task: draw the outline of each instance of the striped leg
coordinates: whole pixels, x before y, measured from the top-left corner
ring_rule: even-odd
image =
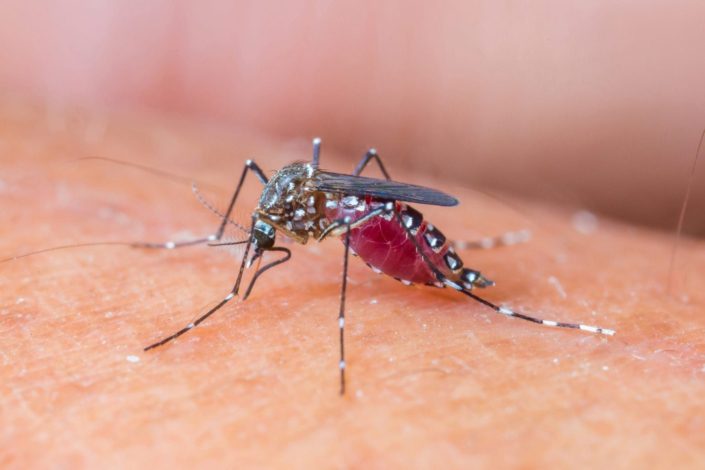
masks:
[[[260,181],[265,185],[268,181],[266,175],[254,161],[248,159],[225,215],[221,214],[210,205],[200,194],[197,189],[193,186],[196,196],[202,204],[219,215],[222,221],[215,233],[206,237],[178,242],[170,241],[158,243],[148,242],[117,242],[113,241],[101,242],[77,243],[57,246],[28,252],[0,259],[0,264],[11,261],[44,253],[69,249],[103,246],[125,246],[133,248],[160,249],[173,249],[218,241],[222,238],[226,224],[231,223],[247,233],[247,229],[230,220],[230,216],[248,171],[254,172]],[[183,180],[184,178],[144,166],[100,157],[89,157],[85,159],[104,160],[119,164],[133,167],[157,174],[178,181]]]
[[[345,234],[344,250],[343,273],[342,283],[341,287],[340,304],[338,319],[339,331],[340,358],[339,362],[340,376],[340,395],[344,395],[346,382],[345,381],[345,372],[346,364],[345,360],[344,341],[345,310],[345,306],[347,283],[347,277],[350,246],[350,227],[348,224],[348,229]]]
[[[196,320],[175,333],[143,349],[146,351],[165,344],[175,339],[189,331],[201,323],[231,300],[238,295],[252,238],[251,234],[247,244],[236,282],[230,293],[218,304]],[[266,251],[275,251],[284,253],[284,256],[269,263],[257,270],[253,276],[241,300],[246,300],[250,295],[255,284],[259,277],[266,271],[274,267],[287,261],[291,258],[291,253],[289,249],[284,247],[272,247]]]
[[[222,220],[218,228],[215,233],[207,237],[191,240],[179,242],[170,241],[161,243],[146,243],[142,242],[132,243],[131,246],[137,248],[162,249],[173,249],[205,243],[215,242],[221,239],[225,230],[226,224],[231,223],[230,217],[248,172],[252,170],[262,183],[266,185],[268,181],[267,177],[258,165],[253,160],[247,160],[236,188],[225,213],[221,216]],[[197,197],[207,207],[212,210],[211,206],[202,198],[194,186],[194,191]]]
[[[398,222],[405,230],[409,239],[415,244],[418,252],[422,257],[428,267],[435,275],[437,280],[475,300],[503,315],[514,317],[524,320],[548,326],[575,329],[611,336],[615,334],[615,330],[575,323],[569,323],[542,319],[514,311],[506,307],[500,306],[474,294],[474,293],[446,277],[431,261],[424,253],[423,249],[418,243],[415,236],[411,232],[404,224],[400,214],[396,211],[393,212]]]
[[[390,176],[383,164],[380,157],[377,153],[376,149],[372,148],[367,151],[367,153],[358,164],[353,172],[353,176],[359,176],[368,164],[373,158],[377,163],[382,173],[387,180],[391,180]]]
[[[459,250],[472,249],[490,249],[503,246],[509,246],[529,241],[531,237],[531,232],[527,229],[516,231],[509,231],[498,236],[492,237],[486,237],[479,240],[471,241],[452,241],[451,243],[454,248]],[[359,176],[371,161],[375,160],[381,172],[387,180],[391,180],[390,176],[377,152],[378,151],[371,147],[356,166],[353,172],[353,176]]]
[[[255,218],[253,217],[252,226],[250,230],[250,234],[241,263],[236,281],[233,287],[228,295],[206,313],[175,333],[152,344],[144,348],[144,352],[163,345],[181,336],[197,326],[217,311],[236,296],[239,292],[240,286],[254,234],[254,229]],[[272,267],[267,265],[265,268]],[[287,258],[280,262],[286,261]]]
[[[312,142],[313,146],[313,153],[311,166],[314,168],[318,168],[319,166],[320,158],[321,142],[322,144],[321,138],[317,137],[315,138],[314,138]]]
[[[480,297],[469,291],[463,288],[459,289],[462,293],[479,302],[493,309],[498,313],[504,315],[518,318],[547,326],[575,329],[611,336],[615,334],[615,330],[582,324],[564,322],[542,319],[516,312],[506,307],[499,306],[485,299]]]
[[[267,184],[267,177],[257,164],[251,160],[247,160],[241,176],[226,212],[221,215],[222,220],[215,233],[206,237],[199,238],[177,242],[171,241],[157,243],[147,242],[115,242],[111,241],[105,242],[74,243],[36,250],[0,259],[0,264],[49,252],[99,246],[124,246],[132,248],[162,249],[169,250],[208,243],[212,243],[221,239],[228,223],[235,224],[229,218],[248,172],[252,171],[263,184]],[[115,160],[92,157],[90,158],[112,161],[120,164],[132,166],[159,174],[164,172],[139,165],[129,164]],[[208,209],[214,210],[200,195],[195,188],[196,196]],[[173,175],[166,174],[170,178],[179,178]],[[236,225],[248,233],[246,228]]]
[[[284,247],[272,247],[262,251],[271,252],[280,252],[284,253],[284,256],[271,262],[260,268],[256,272],[253,276],[243,296],[243,301],[247,299],[251,293],[254,286],[259,277],[266,271],[289,260],[291,257],[291,252],[288,248]]]

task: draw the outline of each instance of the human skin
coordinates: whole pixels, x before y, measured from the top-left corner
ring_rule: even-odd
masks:
[[[407,286],[375,274],[356,258],[351,259],[347,311],[348,394],[338,396],[338,307],[343,245],[334,240],[293,249],[293,261],[266,274],[246,303],[237,299],[178,341],[145,354],[141,348],[181,327],[229,292],[240,260],[223,249],[202,247],[171,251],[149,251],[117,247],[96,247],[46,253],[1,264],[0,323],[0,465],[6,468],[285,467],[386,468],[403,466],[457,468],[478,466],[656,468],[698,467],[705,458],[705,353],[702,281],[705,253],[702,242],[686,239],[681,242],[670,293],[666,288],[673,236],[603,220],[593,228],[572,224],[572,212],[514,198],[502,203],[466,188],[389,164],[388,169],[396,179],[443,188],[463,201],[455,208],[418,207],[450,237],[465,240],[527,227],[534,233],[530,243],[493,250],[461,252],[467,264],[482,271],[498,285],[481,293],[489,299],[549,319],[584,322],[618,330],[614,338],[545,327],[501,316],[451,291]],[[1,254],[9,255],[66,243],[105,240],[158,241],[210,234],[219,220],[193,200],[188,186],[133,169],[96,161],[71,161],[87,154],[118,158],[185,175],[224,188],[232,188],[246,158],[254,157],[268,173],[289,161],[309,158],[309,143],[275,141],[145,114],[120,115],[33,106],[5,106],[0,110]],[[350,160],[325,149],[322,158],[328,169],[349,171]],[[260,189],[254,179],[248,183],[239,214],[246,217]]]

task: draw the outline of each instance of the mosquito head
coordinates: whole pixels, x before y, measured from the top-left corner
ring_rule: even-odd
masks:
[[[273,226],[261,220],[256,220],[253,231],[253,243],[256,253],[270,248],[275,244],[276,231]]]

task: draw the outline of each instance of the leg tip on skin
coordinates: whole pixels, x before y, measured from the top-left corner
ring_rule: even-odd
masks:
[[[483,288],[492,287],[496,285],[496,283],[492,280],[484,278],[483,277],[480,281],[475,284],[479,287]]]

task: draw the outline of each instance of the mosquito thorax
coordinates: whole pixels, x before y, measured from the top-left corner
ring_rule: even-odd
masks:
[[[311,164],[298,162],[286,166],[281,169],[269,180],[262,193],[257,210],[257,214],[260,219],[280,230],[299,243],[306,243],[309,237],[318,237],[328,225],[329,221],[325,214],[326,202],[339,196],[316,190],[315,186],[316,170]]]

